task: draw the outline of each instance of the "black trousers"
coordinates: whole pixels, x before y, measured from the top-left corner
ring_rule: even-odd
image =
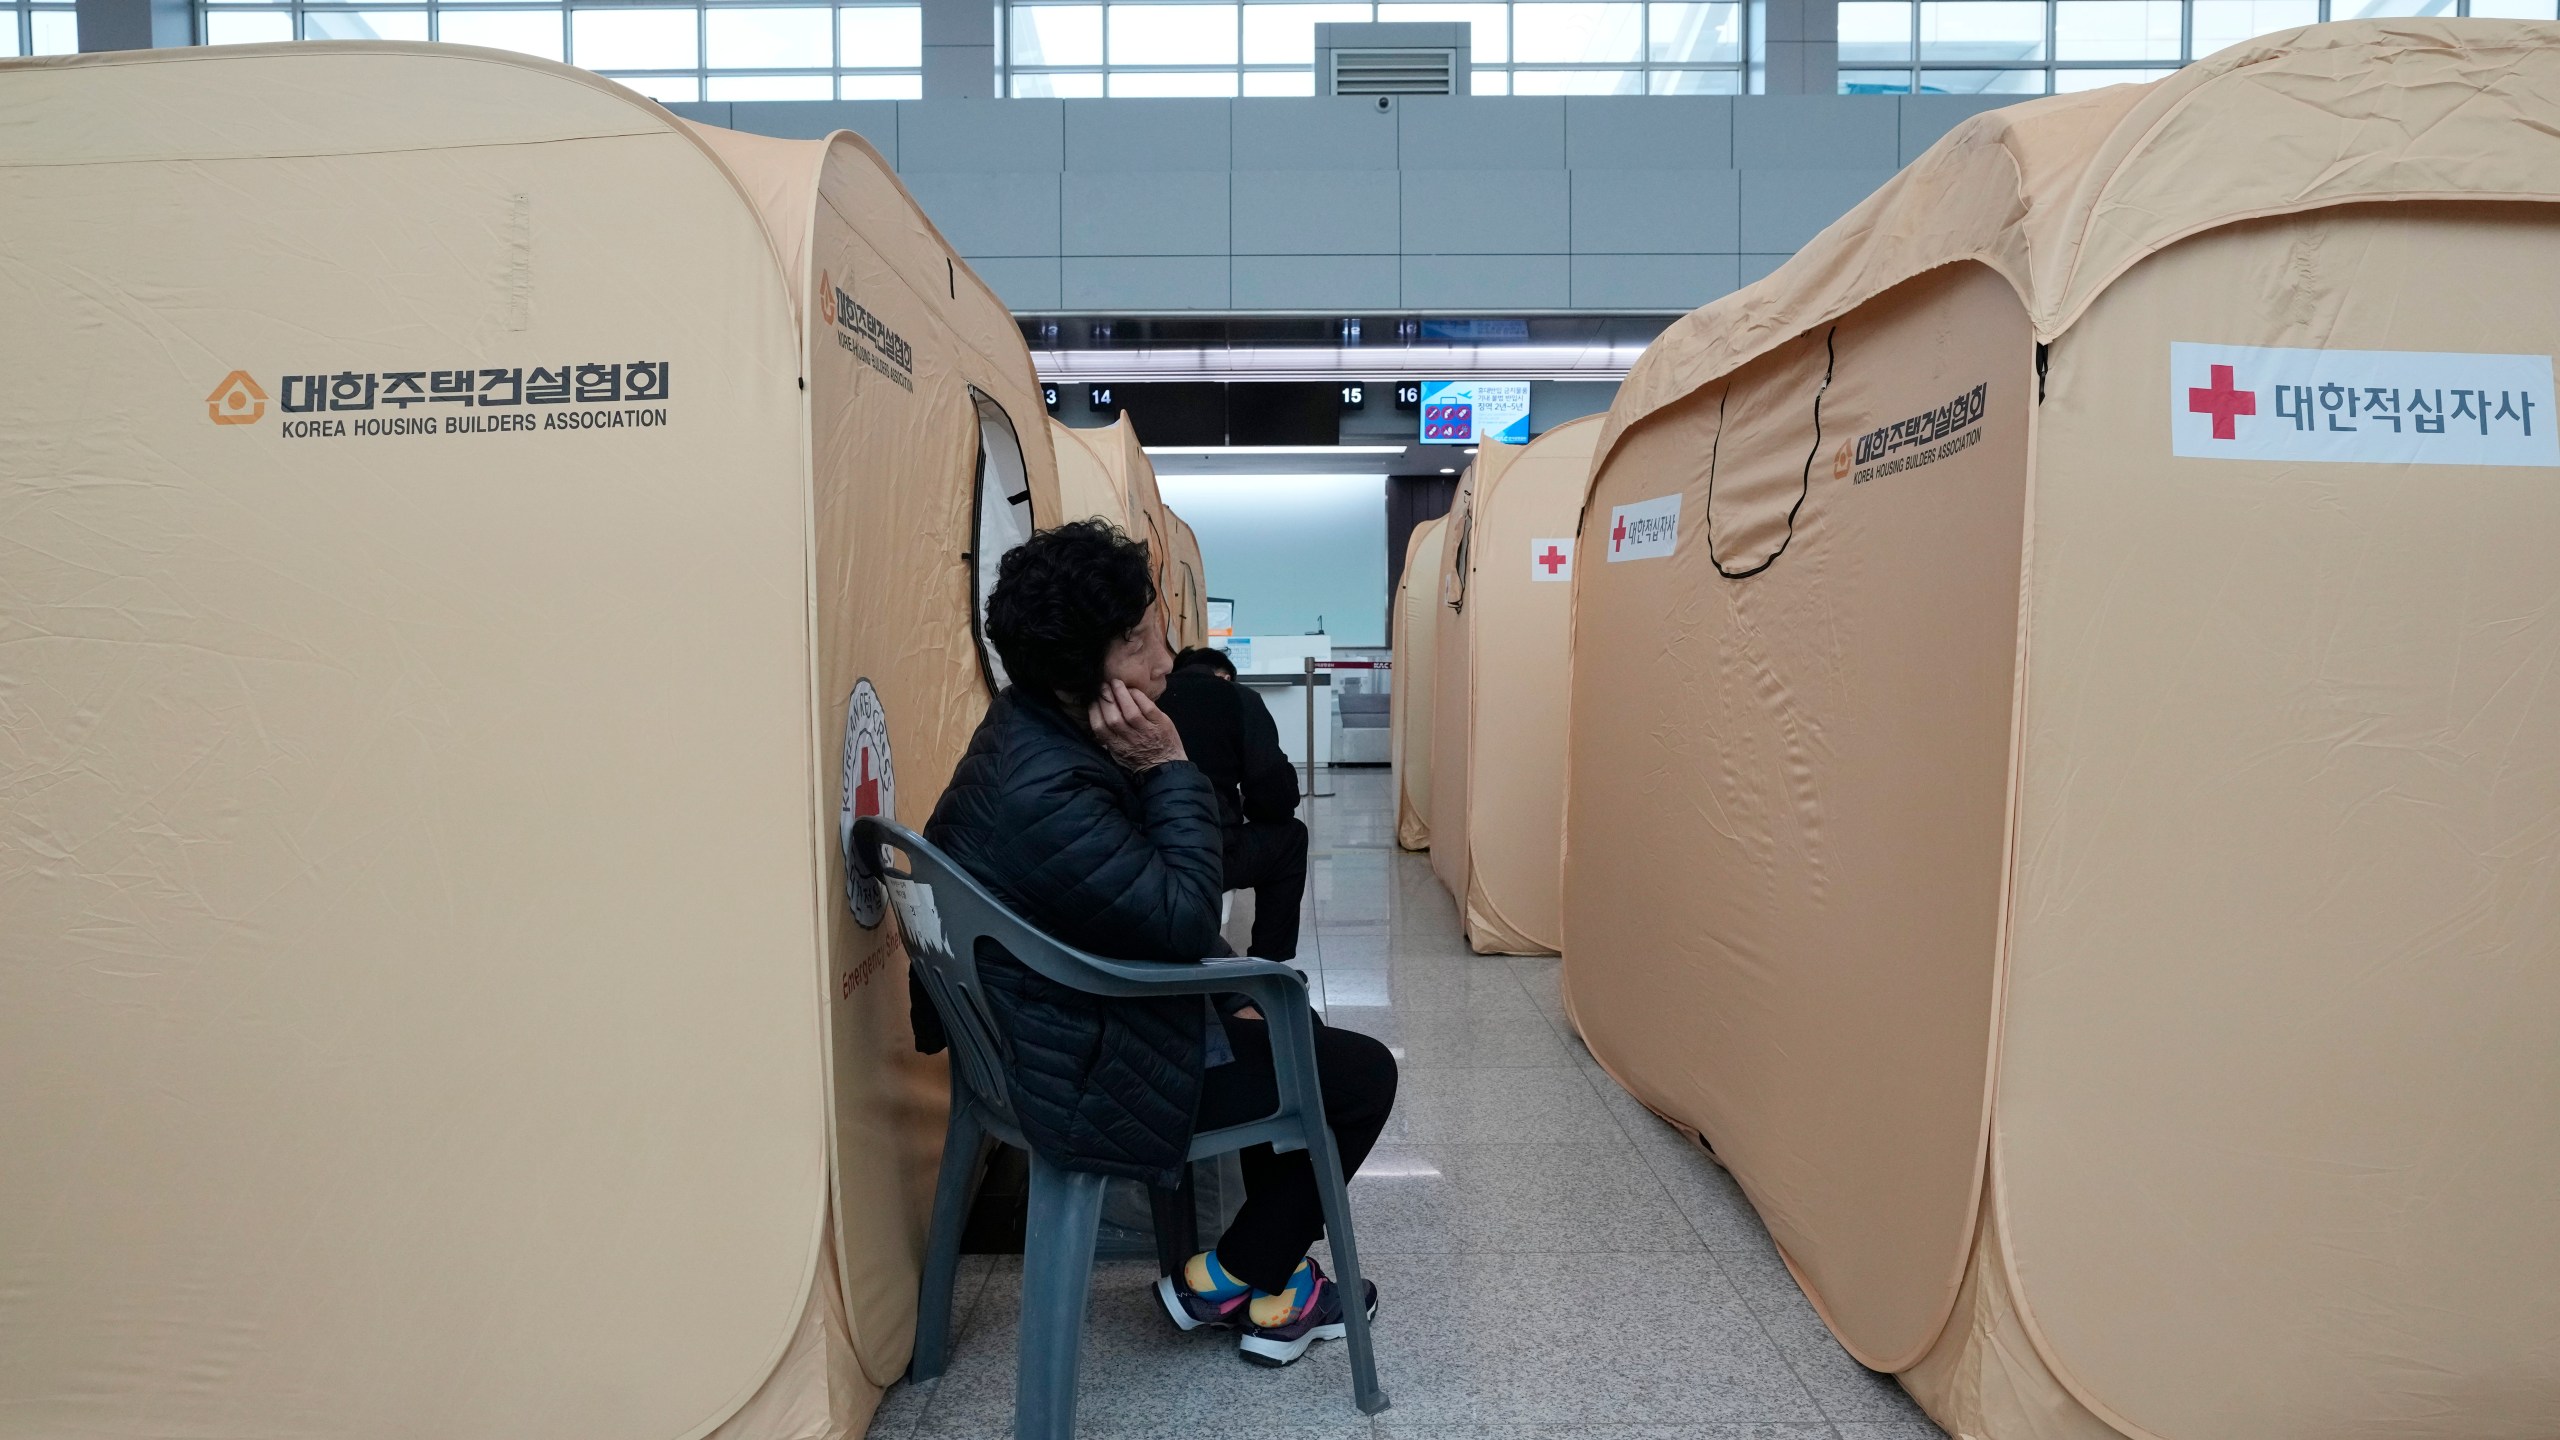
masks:
[[[1220,1263],[1232,1274],[1266,1293],[1278,1293],[1324,1229],[1321,1197],[1311,1160],[1305,1151],[1278,1155],[1268,1145],[1252,1147],[1239,1154],[1247,1199],[1216,1247]],[[1313,1033],[1323,1105],[1347,1182],[1371,1150],[1392,1111],[1397,1085],[1396,1063],[1385,1045],[1368,1036],[1317,1023]],[[1278,1091],[1267,1024],[1229,1017],[1224,1022],[1236,1059],[1206,1070],[1197,1126],[1203,1131],[1268,1117],[1278,1105]]]
[[[1255,894],[1255,915],[1247,953],[1254,957],[1286,961],[1295,957],[1308,860],[1309,834],[1304,822],[1290,818],[1277,821],[1248,823],[1224,829],[1225,882],[1228,889],[1252,889]]]

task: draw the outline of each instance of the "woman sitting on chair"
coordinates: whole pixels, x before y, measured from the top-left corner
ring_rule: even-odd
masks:
[[[986,610],[986,630],[1011,682],[993,702],[923,832],[1019,915],[1065,944],[1111,959],[1187,963],[1228,952],[1218,935],[1223,890],[1221,811],[1210,781],[1188,761],[1177,729],[1155,705],[1172,667],[1145,546],[1101,521],[1079,521],[1040,533],[1005,557]],[[1171,1187],[1181,1179],[1194,1131],[1251,1122],[1278,1106],[1268,1029],[1252,1012],[1222,1015],[1198,997],[1116,1001],[1059,986],[1003,955],[981,957],[980,975],[1015,1056],[1014,1100],[1027,1140],[1057,1164]],[[1241,1153],[1247,1199],[1225,1235],[1156,1288],[1176,1326],[1240,1328],[1243,1358],[1272,1367],[1294,1362],[1315,1341],[1344,1335],[1343,1296],[1307,1253],[1324,1231],[1318,1184],[1308,1155],[1258,1147]],[[1397,1075],[1390,1052],[1373,1038],[1319,1025],[1313,1033],[1325,1113],[1347,1180],[1377,1140],[1392,1107]],[[918,1013],[920,1044],[939,1036],[928,1010]]]

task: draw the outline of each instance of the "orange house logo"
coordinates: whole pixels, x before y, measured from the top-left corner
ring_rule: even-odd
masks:
[[[836,292],[828,272],[822,270],[820,288],[821,309],[826,324],[831,328],[838,323]]]
[[[267,395],[252,377],[244,370],[234,370],[228,374],[207,398],[209,419],[216,425],[245,425],[257,422],[266,414]]]

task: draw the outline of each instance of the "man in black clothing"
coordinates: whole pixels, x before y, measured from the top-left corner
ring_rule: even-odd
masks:
[[[1307,827],[1294,817],[1299,798],[1296,771],[1279,745],[1276,726],[1266,706],[1234,681],[1235,669],[1224,653],[1210,648],[1181,651],[1158,706],[1175,723],[1191,761],[1208,776],[1218,795],[1224,829],[1225,884],[1230,890],[1251,888],[1255,893],[1254,922],[1248,955],[1275,960],[1294,959],[1309,845]]]

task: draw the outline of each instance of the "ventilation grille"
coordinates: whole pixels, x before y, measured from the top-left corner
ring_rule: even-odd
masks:
[[[1370,96],[1455,95],[1457,51],[1447,48],[1364,48],[1332,50],[1329,77],[1330,93],[1340,96]]]

